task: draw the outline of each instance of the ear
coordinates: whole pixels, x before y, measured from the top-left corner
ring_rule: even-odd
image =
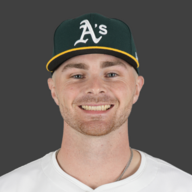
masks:
[[[57,105],[59,106],[58,98],[57,97],[56,90],[54,82],[52,78],[50,78],[46,81],[48,82],[48,86],[51,91],[51,95]]]
[[[137,102],[138,98],[139,98],[140,92],[144,84],[144,78],[142,76],[138,76],[136,79],[136,86],[135,93],[133,99],[133,104]]]

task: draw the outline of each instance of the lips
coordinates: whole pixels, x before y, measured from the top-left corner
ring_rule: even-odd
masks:
[[[95,112],[100,110],[86,110],[82,108],[82,105],[78,106],[83,110],[88,111],[95,111]],[[106,110],[103,111],[106,111],[112,108],[114,105],[113,104],[109,106],[111,107]],[[93,106],[100,106],[98,105],[90,105]]]
[[[90,115],[101,115],[108,114],[109,111],[112,110],[112,109],[114,105],[110,105],[112,106],[106,110],[101,111],[97,110],[86,110],[81,107],[79,107],[85,114]]]
[[[100,105],[80,105],[79,107],[84,110],[86,110],[81,107],[83,106],[102,106]],[[110,109],[115,105],[112,104],[111,103],[110,108],[106,109],[108,110]],[[108,105],[110,104],[105,104]]]
[[[79,107],[84,106],[95,106],[108,105],[115,105],[113,104],[81,104],[83,105],[79,105]]]

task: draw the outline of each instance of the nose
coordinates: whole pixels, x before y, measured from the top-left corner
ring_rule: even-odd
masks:
[[[106,93],[106,90],[105,85],[103,81],[99,75],[94,75],[96,76],[92,76],[87,83],[87,87],[86,92],[87,93],[95,94]]]

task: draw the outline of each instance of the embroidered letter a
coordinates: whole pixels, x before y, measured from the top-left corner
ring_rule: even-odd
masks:
[[[98,38],[97,39],[91,25],[88,20],[83,20],[80,24],[83,24],[84,22],[84,25],[81,25],[80,28],[80,29],[83,28],[82,34],[80,38],[80,39],[75,42],[74,46],[79,43],[85,43],[89,40],[87,39],[84,40],[84,36],[87,34],[90,34],[94,43],[96,44],[101,40],[102,36],[101,36]],[[88,28],[88,32],[87,30]]]

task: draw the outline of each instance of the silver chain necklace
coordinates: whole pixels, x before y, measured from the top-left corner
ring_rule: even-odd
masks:
[[[129,160],[129,161],[124,169],[124,170],[121,175],[120,175],[116,181],[119,181],[129,166],[131,162],[133,156],[133,152],[131,147],[130,146],[131,152],[131,156]]]
[[[133,156],[133,152],[131,147],[130,146],[131,152],[131,156],[125,168],[124,169],[124,170],[121,175],[120,175],[116,181],[119,181],[125,172],[128,168],[131,162]],[[59,151],[57,151],[56,155],[57,155]]]

